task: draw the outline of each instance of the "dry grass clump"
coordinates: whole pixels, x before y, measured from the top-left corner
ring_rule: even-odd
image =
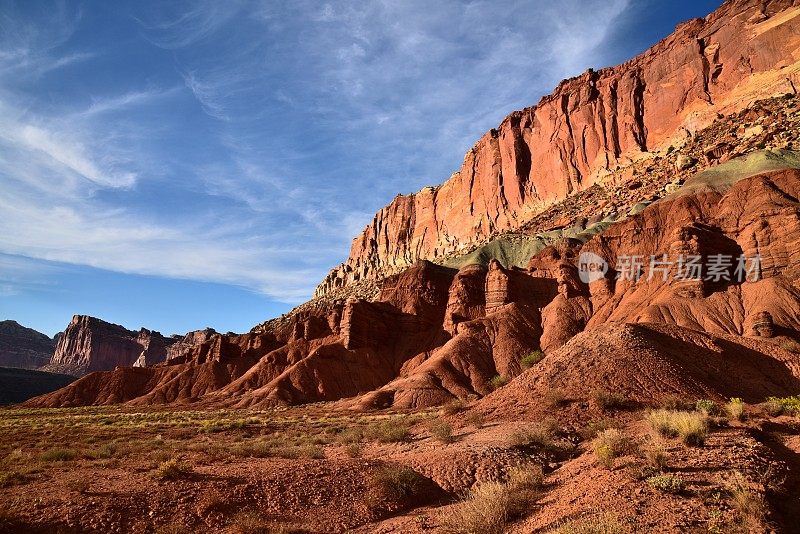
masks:
[[[648,441],[641,449],[642,455],[649,467],[661,471],[667,467],[668,457],[664,443],[659,436]]]
[[[427,427],[433,438],[442,443],[452,443],[455,439],[452,426],[446,421],[435,420],[429,423]]]
[[[624,408],[627,404],[628,400],[625,396],[618,393],[602,389],[597,389],[591,393],[591,399],[600,409],[605,410]]]
[[[544,474],[540,465],[526,465],[524,466],[516,466],[507,471],[506,483],[509,493],[509,512],[510,516],[515,517],[522,515],[539,496],[544,480]]]
[[[43,461],[52,462],[61,462],[72,461],[78,457],[78,453],[73,449],[57,448],[53,448],[42,453],[41,458]]]
[[[392,418],[382,421],[371,429],[371,435],[378,441],[384,443],[400,442],[407,441],[411,435],[411,429],[409,423],[398,418]]]
[[[621,430],[614,428],[610,428],[599,433],[592,443],[594,452],[600,464],[610,469],[613,468],[614,460],[629,451],[631,446],[630,440],[624,434]]]
[[[739,472],[735,472],[729,484],[729,488],[731,499],[731,504],[737,514],[737,517],[747,531],[757,531],[761,529],[765,521],[768,508],[766,503],[763,497],[752,490],[746,478]]]
[[[471,490],[464,500],[449,509],[447,515],[443,520],[444,531],[453,534],[501,534],[510,518],[510,493],[508,488],[505,484],[498,482],[486,482],[475,487]]]
[[[368,482],[368,491],[366,495],[367,505],[372,509],[377,509],[387,503],[398,503],[410,497],[419,490],[423,482],[423,477],[411,468],[404,466],[383,466],[374,472]]]
[[[455,399],[441,406],[441,414],[448,416],[454,415],[463,411],[467,408],[467,404],[463,400],[459,399]]]
[[[663,492],[675,494],[680,493],[685,488],[685,482],[680,476],[668,474],[660,474],[648,478],[647,483],[654,488]]]
[[[705,414],[697,412],[688,412],[664,410],[655,410],[647,414],[646,419],[654,431],[665,437],[680,437],[685,444],[695,446],[702,446],[708,433],[708,418]]]
[[[478,429],[482,428],[485,423],[485,418],[480,412],[474,411],[466,415],[464,419],[465,423]]]
[[[156,468],[155,475],[158,478],[164,480],[175,480],[189,478],[194,472],[193,468],[190,464],[181,461],[175,458],[163,462]]]
[[[363,444],[355,442],[357,443],[350,443],[345,446],[345,453],[348,457],[353,458],[358,458],[362,456],[363,450]]]
[[[4,488],[23,484],[29,481],[29,477],[24,474],[14,470],[8,471],[4,470],[0,472],[0,488]]]
[[[509,521],[525,513],[539,496],[544,477],[541,467],[535,465],[513,466],[507,473],[505,482],[486,482],[476,486],[468,493],[460,503],[448,509],[447,516],[443,518],[443,531],[455,534],[501,534]]]
[[[550,421],[544,421],[527,428],[518,430],[510,434],[508,440],[509,446],[522,448],[531,447],[546,449],[554,448],[554,424]]]
[[[610,515],[606,514],[602,514],[594,516],[571,520],[563,524],[553,531],[553,534],[627,534],[631,531],[621,524],[617,519]]]
[[[745,420],[744,401],[740,398],[731,398],[729,402],[726,405],[726,411],[729,417],[734,420],[741,421]]]

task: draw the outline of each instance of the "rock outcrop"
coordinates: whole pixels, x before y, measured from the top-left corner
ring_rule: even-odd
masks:
[[[118,367],[144,366],[162,362],[166,359],[168,347],[176,342],[176,338],[166,338],[158,332],[148,330],[143,328],[137,332],[128,330],[120,325],[112,324],[93,317],[76,315],[72,319],[64,333],[60,336],[49,363],[43,368],[48,371],[71,374],[80,376],[89,372],[113,370]]]
[[[400,195],[377,213],[371,223],[354,240],[347,261],[330,272],[317,289],[315,297],[363,280],[377,280],[410,266],[419,259],[431,260],[452,253],[466,251],[499,232],[519,228],[548,206],[595,184],[614,179],[613,172],[635,161],[653,157],[653,152],[683,143],[720,114],[739,111],[757,99],[785,93],[795,93],[800,79],[800,11],[798,0],[732,0],[703,19],[695,19],[679,25],[674,33],[636,58],[616,67],[586,72],[581,76],[562,82],[555,91],[533,107],[512,113],[496,128],[485,134],[466,155],[462,167],[439,187],[427,187],[415,194]],[[729,147],[721,143],[703,153],[706,165],[730,154]],[[693,160],[683,159],[679,164],[689,169]]]
[[[5,367],[25,369],[35,369],[47,364],[52,357],[56,342],[53,338],[32,329],[23,326],[12,320],[0,321],[0,367]]]

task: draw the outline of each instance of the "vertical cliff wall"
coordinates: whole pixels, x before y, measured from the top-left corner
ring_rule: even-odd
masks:
[[[137,332],[128,330],[122,326],[106,322],[90,316],[75,315],[66,329],[59,339],[47,370],[79,375],[93,371],[112,370],[118,367],[129,367],[137,363],[141,366],[150,365],[164,361],[167,355],[167,348],[178,340],[171,338],[166,338],[159,333],[143,329]]]
[[[511,113],[497,128],[486,133],[466,155],[462,167],[439,187],[429,187],[411,195],[400,195],[377,213],[369,225],[353,241],[348,260],[331,271],[318,287],[315,296],[322,296],[334,289],[362,280],[376,280],[396,272],[421,259],[434,259],[446,254],[464,252],[499,232],[516,229],[548,206],[578,191],[613,178],[613,173],[636,159],[650,157],[653,152],[682,142],[720,114],[739,110],[757,99],[795,91],[800,83],[800,0],[728,1],[712,14],[679,25],[674,33],[636,58],[613,68],[585,72],[582,76],[562,82],[551,95],[545,97],[535,106]]]

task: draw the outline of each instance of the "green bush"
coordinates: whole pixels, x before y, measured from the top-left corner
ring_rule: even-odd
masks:
[[[788,397],[770,397],[767,399],[767,403],[772,405],[774,411],[779,407],[779,411],[776,415],[783,413],[794,415],[800,413],[800,396],[792,396]]]
[[[647,483],[654,488],[663,492],[676,494],[682,492],[685,486],[684,480],[679,476],[667,474],[662,474],[653,476],[647,479]]]
[[[536,350],[523,356],[520,361],[522,369],[528,369],[532,367],[539,362],[544,358],[544,353],[540,350]]]
[[[489,382],[491,389],[495,390],[501,387],[506,385],[510,380],[506,377],[498,374],[491,378]]]

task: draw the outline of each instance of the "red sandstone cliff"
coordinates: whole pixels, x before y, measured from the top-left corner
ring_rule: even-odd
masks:
[[[165,338],[160,333],[142,329],[138,332],[130,331],[119,325],[109,323],[93,317],[76,315],[59,339],[49,364],[45,368],[51,371],[79,375],[94,371],[111,370],[120,367],[151,365],[165,360],[168,347],[177,341],[172,338]]]
[[[361,234],[354,239],[348,260],[330,272],[317,289],[315,297],[362,279],[377,280],[411,265],[418,259],[433,259],[449,253],[468,250],[499,231],[519,228],[545,207],[605,179],[614,169],[681,142],[721,113],[733,112],[760,98],[791,92],[800,84],[800,6],[799,0],[732,0],[703,19],[695,19],[679,25],[674,33],[637,57],[619,66],[588,72],[562,83],[536,106],[512,113],[496,128],[485,134],[466,155],[462,167],[439,187],[427,187],[416,194],[400,195],[378,212]]]

